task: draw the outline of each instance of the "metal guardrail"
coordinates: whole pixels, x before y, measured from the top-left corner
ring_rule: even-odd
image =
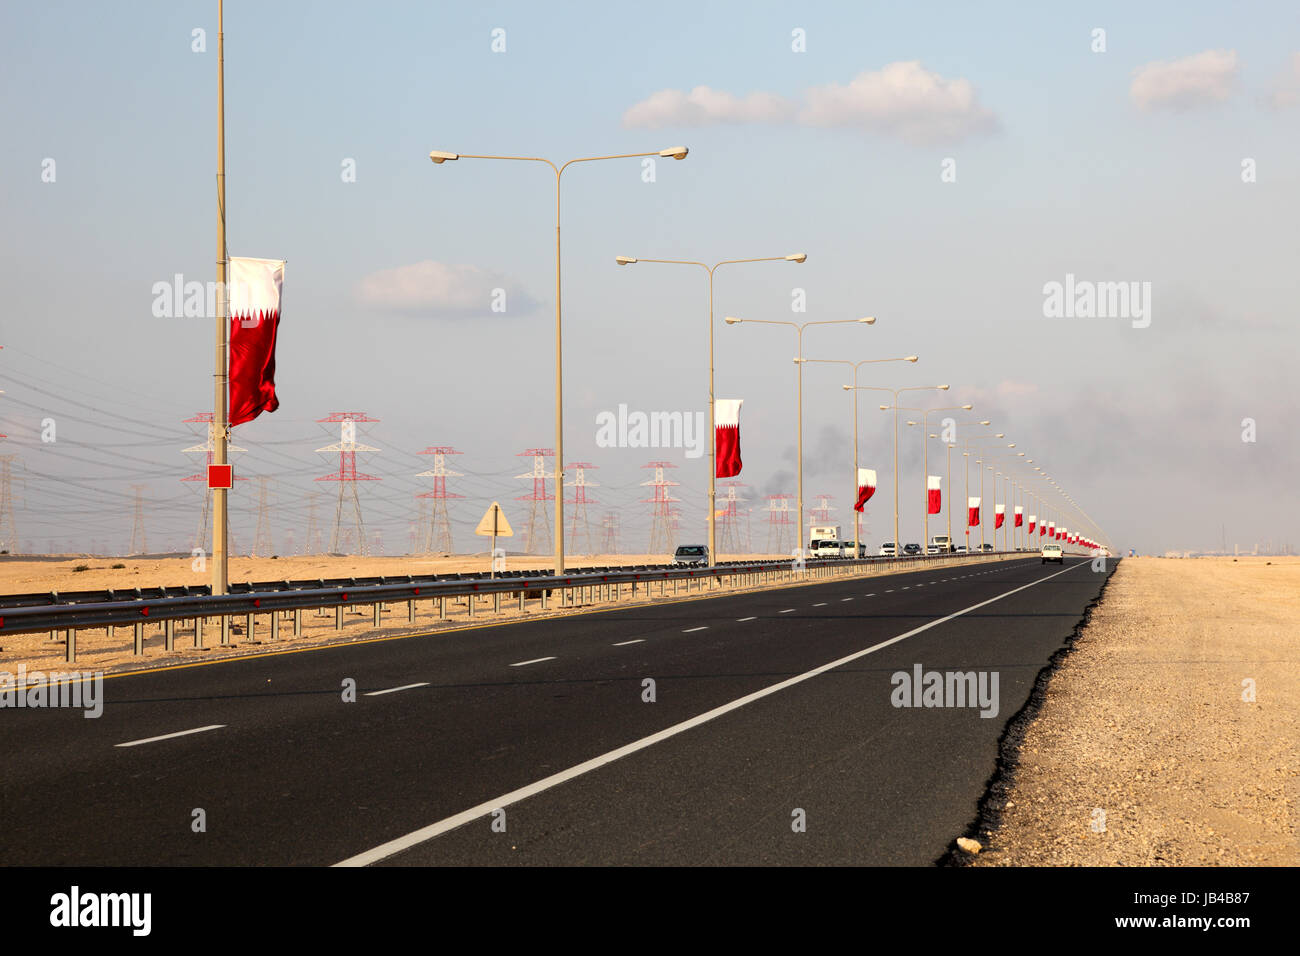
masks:
[[[345,607],[372,606],[374,626],[380,626],[383,606],[406,601],[408,622],[415,625],[417,601],[436,601],[440,620],[446,618],[446,599],[466,597],[471,619],[478,599],[491,595],[493,611],[500,612],[502,595],[514,595],[522,612],[528,600],[537,600],[546,611],[551,593],[559,591],[560,607],[575,606],[585,588],[589,598],[617,599],[627,585],[635,597],[638,587],[658,584],[661,596],[672,581],[675,595],[683,581],[690,590],[721,587],[728,578],[739,584],[816,579],[859,568],[897,569],[922,565],[1003,558],[1032,552],[976,552],[972,553],[850,559],[814,559],[744,562],[734,562],[712,566],[671,566],[593,569],[558,575],[524,572],[505,577],[455,575],[426,579],[256,590],[214,596],[209,593],[172,595],[164,587],[152,598],[142,588],[129,599],[0,608],[0,635],[49,631],[53,641],[62,630],[66,639],[65,660],[75,661],[77,630],[132,626],[135,655],[144,653],[144,627],[159,623],[167,652],[174,650],[177,621],[193,620],[194,647],[204,648],[205,621],[217,618],[221,646],[231,646],[231,618],[244,617],[244,641],[252,641],[256,615],[269,615],[269,641],[278,640],[282,615],[287,615],[296,638],[302,635],[302,610],[334,608],[335,630],[342,630]]]

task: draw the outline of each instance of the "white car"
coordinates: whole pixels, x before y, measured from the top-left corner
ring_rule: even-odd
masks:
[[[896,544],[893,542],[885,542],[880,547],[878,551],[878,556],[888,557],[892,557],[896,556]]]
[[[1046,563],[1052,561],[1063,564],[1063,550],[1060,544],[1048,543],[1043,545],[1041,553],[1042,563]]]

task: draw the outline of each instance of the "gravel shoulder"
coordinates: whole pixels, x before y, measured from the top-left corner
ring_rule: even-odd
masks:
[[[1300,558],[1188,559],[1129,558],[1121,562],[1073,648],[1049,680],[1037,716],[1027,725],[1008,772],[993,786],[985,804],[985,822],[997,821],[978,835],[984,849],[966,861],[977,866],[1072,865],[1093,866],[1300,865]]]

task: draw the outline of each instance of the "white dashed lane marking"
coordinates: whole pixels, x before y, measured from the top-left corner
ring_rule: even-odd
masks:
[[[546,657],[519,662],[514,663],[508,666],[517,667],[553,660],[557,658],[553,656]]]
[[[429,682],[421,682],[365,693],[363,696],[379,696],[425,686],[429,686]]]
[[[617,647],[624,646],[644,642],[644,639],[635,639],[630,641],[619,642],[612,645]]]
[[[131,747],[199,733],[222,728],[227,725],[209,725],[196,728],[117,744],[116,747]]]
[[[681,633],[691,633],[703,630],[708,629],[708,626],[693,627],[695,628],[684,629]]]

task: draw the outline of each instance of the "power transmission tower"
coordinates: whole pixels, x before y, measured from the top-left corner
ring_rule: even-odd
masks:
[[[675,542],[675,519],[672,504],[680,500],[669,494],[668,489],[680,483],[664,478],[664,469],[677,467],[669,461],[653,461],[642,467],[655,469],[655,477],[639,484],[654,488],[654,497],[642,500],[642,503],[652,503],[652,525],[649,546],[649,554],[662,553],[673,550]]]
[[[339,487],[335,518],[330,541],[330,553],[339,553],[342,540],[344,503],[346,497],[350,497],[354,520],[349,526],[347,536],[360,554],[365,555],[369,553],[366,540],[357,486],[358,481],[379,481],[378,477],[356,471],[356,452],[378,452],[377,448],[358,443],[356,439],[356,423],[361,422],[366,423],[380,421],[369,417],[363,412],[334,413],[318,422],[323,423],[339,423],[341,430],[340,441],[316,450],[319,452],[339,452],[339,471],[314,479],[318,481],[337,482]]]
[[[818,501],[817,507],[810,509],[810,514],[812,523],[829,524],[831,520],[831,512],[837,509],[830,503],[834,496],[825,494],[820,494],[815,496]]]
[[[13,478],[12,471],[13,463],[19,460],[17,455],[0,455],[0,551],[7,551],[11,554],[17,554],[19,550],[13,504]]]
[[[147,486],[140,484],[134,484],[129,487],[135,492],[134,517],[131,536],[131,541],[128,554],[147,554],[147,542],[145,532],[142,495],[144,491],[149,490]]]
[[[620,517],[617,511],[607,511],[602,518],[602,538],[600,552],[606,555],[614,555],[619,554]]]
[[[717,527],[718,547],[720,552],[735,555],[743,552],[739,525],[740,515],[738,506],[740,500],[737,496],[737,488],[748,487],[745,483],[738,481],[727,481],[721,485],[727,489],[724,506],[715,513]]]
[[[274,551],[270,526],[269,513],[268,484],[272,479],[264,476],[256,479],[259,485],[258,512],[253,550],[251,555],[259,557],[269,557]]]
[[[430,446],[417,454],[434,456],[434,467],[416,475],[419,477],[432,477],[434,486],[432,491],[415,495],[419,498],[432,500],[431,512],[426,510],[425,502],[421,502],[420,524],[417,530],[415,547],[422,553],[445,552],[449,554],[453,551],[452,535],[447,504],[447,498],[463,498],[463,495],[448,493],[446,482],[447,477],[460,477],[461,473],[447,470],[445,459],[447,455],[461,454],[450,446]]]
[[[304,549],[306,554],[320,554],[322,550],[322,536],[317,516],[317,506],[318,500],[321,496],[320,492],[314,490],[308,493],[308,521],[305,536]]]
[[[586,480],[584,471],[598,467],[586,462],[573,462],[566,467],[577,470],[573,482],[566,482],[565,487],[574,487],[574,498],[566,499],[566,503],[573,504],[568,550],[572,553],[594,554],[587,510],[588,503],[596,503],[594,499],[588,499],[585,488],[598,486],[596,482]],[[577,544],[580,532],[586,546],[585,552],[579,552]]]
[[[515,500],[530,501],[531,507],[525,533],[524,552],[534,554],[551,550],[551,532],[549,510],[545,507],[544,502],[555,500],[547,490],[547,476],[545,458],[554,456],[553,449],[533,448],[517,454],[517,457],[531,456],[534,461],[532,472],[514,476],[518,479],[532,479],[533,490],[531,495],[516,496]],[[539,539],[545,533],[545,544],[543,547]],[[537,520],[540,512],[541,520]]]
[[[208,539],[211,517],[212,490],[207,487],[208,476],[205,468],[203,472],[195,474],[179,479],[183,482],[203,482],[203,503],[197,531],[193,540],[192,548],[208,553]],[[213,412],[201,412],[182,422],[206,424],[207,434],[206,444],[192,446],[183,450],[182,454],[205,454],[205,465],[210,466],[214,460],[215,443],[213,431]],[[232,528],[227,530],[230,536],[229,553],[238,553]],[[228,453],[242,452],[247,450],[229,443],[227,447]],[[246,481],[246,478],[235,476],[235,481]]]
[[[790,509],[790,501],[793,496],[787,493],[765,496],[768,501],[769,525],[767,548],[768,554],[789,554],[791,549],[789,541],[790,529],[793,524]]]

